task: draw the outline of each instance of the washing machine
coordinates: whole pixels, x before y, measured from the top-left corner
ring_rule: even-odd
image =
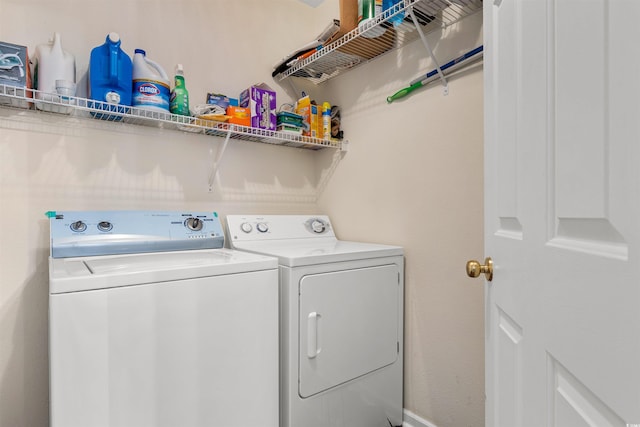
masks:
[[[279,261],[280,299],[280,403],[281,427],[386,427],[402,425],[403,398],[403,317],[404,259],[401,247],[338,240],[328,216],[272,215],[230,215],[226,217],[229,244],[235,249],[277,257]]]
[[[236,427],[278,427],[278,264],[275,258],[224,249],[224,235],[219,216],[213,212],[72,211],[49,212],[51,240],[49,264],[50,284],[49,312],[50,366],[50,415],[52,427],[194,427],[213,426]]]

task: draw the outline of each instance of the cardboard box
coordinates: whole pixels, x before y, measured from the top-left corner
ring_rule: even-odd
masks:
[[[244,126],[251,127],[251,112],[249,108],[240,107],[236,106],[229,106],[227,109],[227,116],[230,116],[228,123]]]
[[[252,86],[245,90],[240,94],[239,101],[240,107],[250,108],[251,114],[251,127],[276,131],[277,122],[276,115],[277,104],[276,101],[276,92],[263,82]]]
[[[296,103],[295,108],[295,113],[302,116],[303,128],[303,135],[307,136],[311,135],[311,103],[309,96],[305,95],[299,99]]]
[[[27,47],[4,42],[0,42],[0,85],[4,85],[0,91],[0,95],[4,93],[8,95],[14,95],[32,98],[33,96],[32,92],[25,89],[32,89],[32,84]],[[29,109],[30,103],[20,99],[4,97],[0,96],[0,102]]]
[[[322,109],[320,107],[312,103],[310,113],[310,136],[316,138],[321,138],[322,132],[317,130],[322,129],[321,120],[321,116],[318,112]]]
[[[226,110],[227,108],[230,104],[230,100],[227,96],[220,94],[207,93],[207,104],[217,105]]]

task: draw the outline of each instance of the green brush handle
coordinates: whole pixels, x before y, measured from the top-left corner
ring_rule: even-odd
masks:
[[[422,82],[418,82],[408,87],[404,88],[392,95],[388,97],[387,98],[387,102],[390,103],[407,95],[416,89],[423,86]]]

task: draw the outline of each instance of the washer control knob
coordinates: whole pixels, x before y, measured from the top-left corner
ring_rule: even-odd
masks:
[[[82,232],[86,230],[87,226],[83,221],[75,221],[77,222],[73,222],[70,226],[70,229],[75,232]]]
[[[111,223],[108,221],[102,221],[98,223],[97,227],[99,231],[106,232],[111,231],[113,227],[112,223]]]
[[[326,225],[323,221],[316,219],[312,221],[310,225],[313,232],[318,234],[323,233],[326,229]]]
[[[251,232],[253,228],[251,224],[247,222],[245,222],[240,225],[241,230],[246,233],[250,233]]]
[[[268,231],[269,229],[268,224],[266,223],[258,223],[256,226],[256,228],[259,232],[264,233]]]
[[[191,231],[198,231],[202,230],[203,226],[203,222],[200,219],[192,217],[190,217],[185,220],[185,227]]]

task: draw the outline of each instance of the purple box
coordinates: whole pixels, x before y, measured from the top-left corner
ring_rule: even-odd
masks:
[[[276,92],[267,85],[263,83],[254,85],[240,93],[240,107],[250,107],[251,115],[251,127],[276,131],[276,123],[277,125],[276,114],[277,107],[276,100]]]

